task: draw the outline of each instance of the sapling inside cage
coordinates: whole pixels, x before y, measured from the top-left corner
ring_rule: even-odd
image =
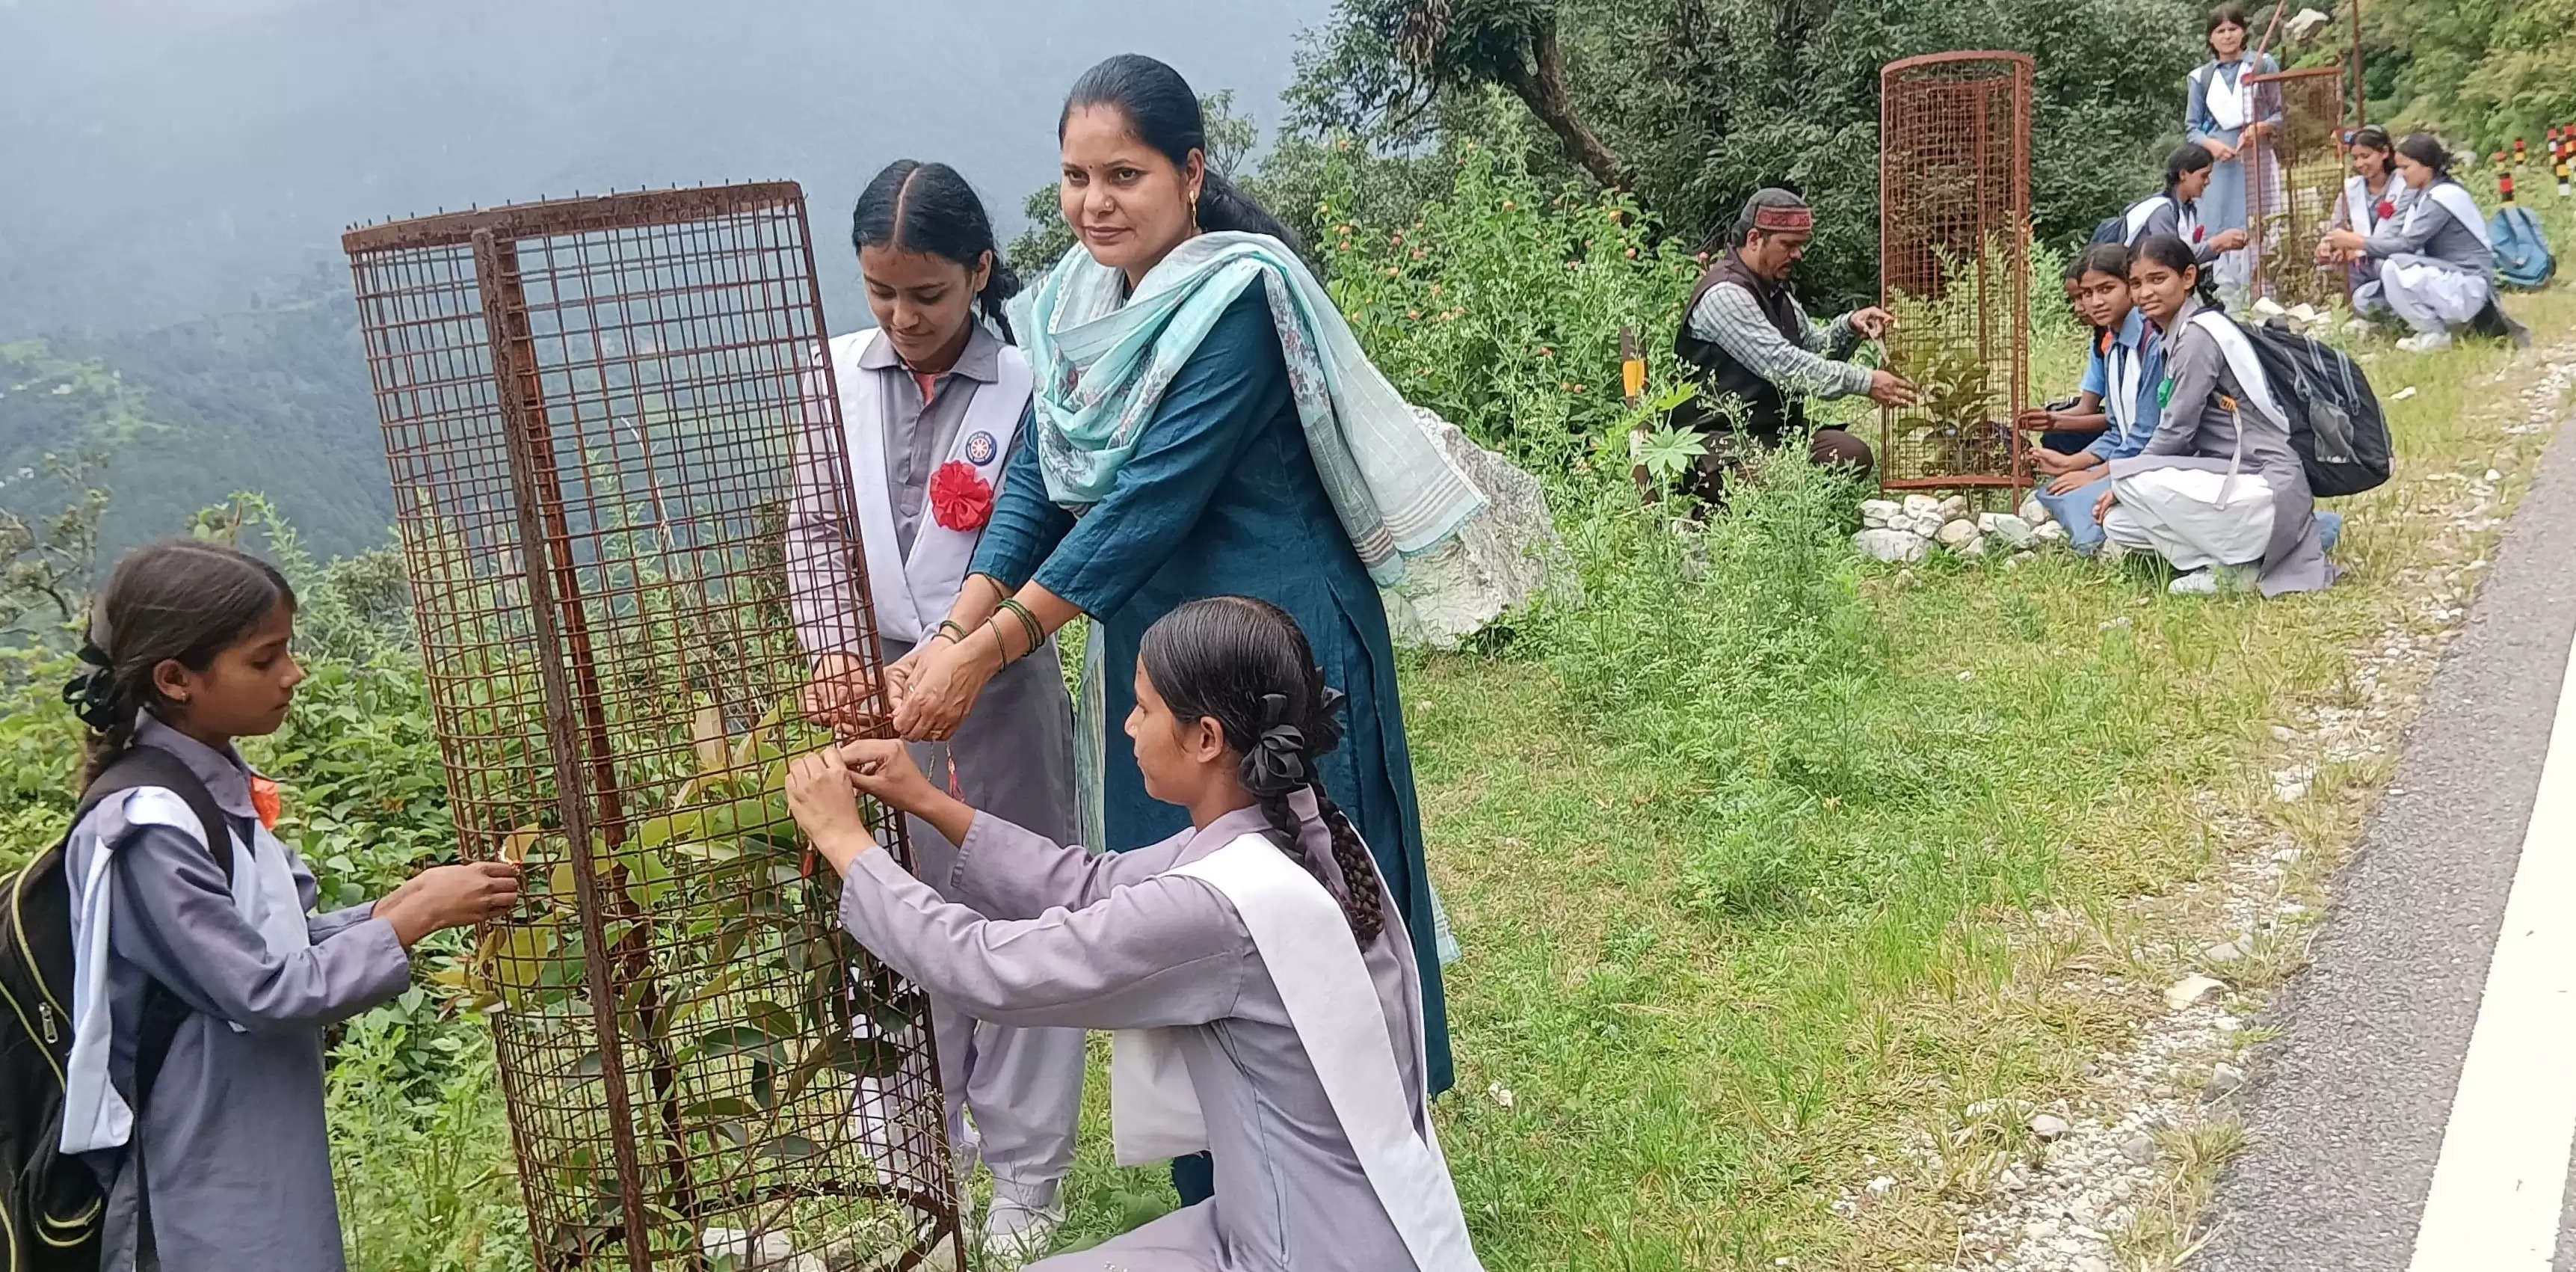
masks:
[[[791,182],[546,202],[369,226],[346,235],[461,854],[524,862],[524,904],[481,932],[449,980],[491,1020],[538,1265],[546,1269],[963,1269],[924,995],[859,949],[836,922],[836,877],[802,839],[783,798],[786,757],[826,741],[797,708],[809,665],[792,610],[784,536],[791,508],[848,526],[853,492],[828,364],[804,201]],[[875,671],[880,655],[854,532],[822,638]],[[881,843],[909,863],[902,819],[868,807]]]
[[[2323,309],[2343,296],[2349,273],[2343,266],[2317,264],[2318,244],[2330,226],[2349,171],[2343,133],[2346,104],[2341,66],[2325,66],[2250,78],[2259,108],[2279,111],[2278,127],[2244,146],[2249,233],[2254,237],[2253,292],[2286,306],[2306,304]]]
[[[1881,298],[1898,322],[1887,339],[1888,367],[1917,386],[1921,397],[1912,407],[1882,408],[1879,471],[1883,486],[1899,490],[2009,488],[2025,483],[2024,446],[2013,425],[2028,396],[2029,142],[2033,64],[2027,55],[2003,52],[1958,52],[1905,59],[1883,67],[1881,110]]]

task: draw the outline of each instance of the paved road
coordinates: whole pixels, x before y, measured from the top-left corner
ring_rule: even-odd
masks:
[[[2195,1265],[2206,1272],[2547,1272],[2576,1271],[2576,1195],[2564,1162],[2576,1124],[2576,961],[2563,958],[2576,934],[2576,896],[2562,895],[2576,869],[2576,810],[2576,685],[2563,685],[2576,632],[2576,435],[2555,441],[2461,633],[2443,659],[2387,800],[2336,887],[2313,967],[2277,999],[2268,1019],[2285,1035],[2260,1058],[2247,1107],[2252,1144],[2224,1181],[2211,1209],[2212,1236]],[[2549,765],[2555,720],[2559,761]]]

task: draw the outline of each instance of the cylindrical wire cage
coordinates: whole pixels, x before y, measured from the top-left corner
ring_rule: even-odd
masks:
[[[552,201],[376,225],[346,235],[461,854],[524,862],[525,902],[511,918],[486,926],[453,978],[491,1018],[538,1266],[548,1270],[964,1268],[925,997],[868,956],[838,925],[836,877],[801,838],[783,797],[785,758],[826,740],[798,708],[812,644],[852,653],[875,715],[880,652],[852,515],[853,500],[803,198],[792,182]],[[837,596],[790,598],[789,517],[841,528]],[[880,843],[910,863],[902,819],[868,806]]]
[[[2024,444],[2013,423],[2027,401],[2029,185],[2033,59],[2012,52],[1956,52],[1904,59],[1883,67],[1881,109],[1881,302],[1897,319],[1887,341],[1890,369],[1916,384],[1921,396],[1915,406],[1881,409],[1881,485],[1891,489],[1969,489],[2024,486]]]
[[[2345,294],[2350,272],[2340,265],[2318,265],[2317,245],[2330,227],[2348,173],[2343,133],[2347,104],[2340,65],[2251,77],[2260,101],[2276,106],[2281,115],[2277,131],[2257,137],[2245,147],[2248,224],[2253,237],[2253,293],[2284,305],[2309,304],[2323,309]]]

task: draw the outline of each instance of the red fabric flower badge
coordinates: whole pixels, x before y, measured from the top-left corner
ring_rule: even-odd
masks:
[[[2376,205],[2375,214],[2377,219],[2384,220],[2392,218],[2396,209],[2393,202],[2383,200]]]
[[[941,527],[958,531],[979,530],[988,523],[993,508],[994,494],[991,484],[978,474],[974,466],[963,461],[949,461],[936,470],[928,489],[933,516]]]
[[[282,800],[279,788],[272,779],[254,774],[249,781],[251,801],[262,825],[273,832],[282,816]]]

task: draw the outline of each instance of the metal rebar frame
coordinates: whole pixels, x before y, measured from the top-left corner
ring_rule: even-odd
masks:
[[[524,862],[524,902],[515,914],[481,929],[454,977],[491,1019],[538,1266],[553,1269],[964,1269],[925,995],[861,950],[837,924],[837,881],[787,816],[785,759],[825,740],[798,708],[809,670],[795,615],[818,644],[854,654],[872,697],[881,656],[855,530],[840,538],[839,596],[791,596],[784,531],[790,508],[850,527],[854,503],[803,198],[792,182],[565,199],[354,228],[346,237],[461,856]],[[910,864],[902,819],[868,806],[880,843]]]
[[[2318,243],[2331,225],[2348,170],[2344,131],[2348,104],[2340,65],[2250,77],[2258,101],[2279,111],[2281,122],[2276,132],[2256,138],[2245,147],[2247,218],[2254,261],[2251,279],[2254,293],[2285,305],[2308,304],[2323,308],[2344,295],[2351,272],[2340,265],[2319,266],[2315,261]]]
[[[2026,485],[2023,439],[2012,425],[2028,398],[2030,146],[2034,59],[2012,52],[1956,52],[1904,59],[1883,67],[1881,107],[1881,301],[1899,320],[1887,343],[1891,369],[1917,383],[1923,398],[1912,408],[1882,408],[1878,469],[1883,487],[1898,490],[2004,488]]]

